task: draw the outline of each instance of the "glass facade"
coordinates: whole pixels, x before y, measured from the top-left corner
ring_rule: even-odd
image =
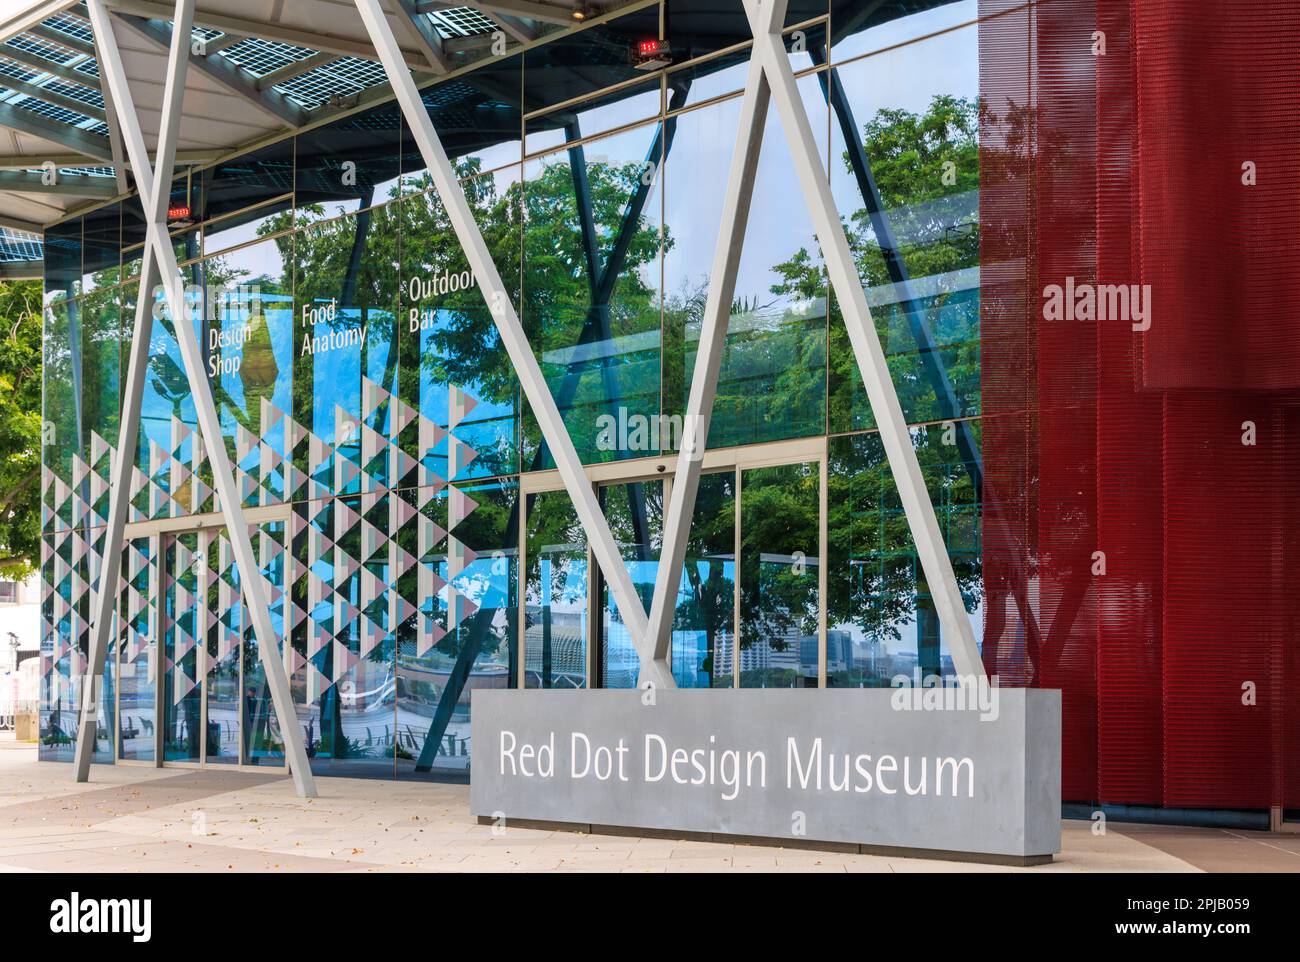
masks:
[[[442,205],[396,106],[384,102],[176,180],[172,196],[195,212],[173,235],[228,454],[250,523],[309,756],[318,772],[389,777],[464,776],[470,764],[473,690],[484,687],[626,687],[636,684],[638,660]],[[490,62],[422,92],[580,458],[601,473],[599,497],[638,594],[649,605],[695,357],[748,57],[744,18],[667,0]],[[683,688],[883,686],[896,675],[952,669],[774,109],[767,120],[702,479],[672,626],[672,670]],[[978,636],[980,623],[978,49],[973,2],[852,3],[791,2],[786,39],[799,84]],[[98,759],[281,766],[282,740],[270,702],[168,309],[151,299],[155,312],[117,625],[99,710]],[[46,235],[43,758],[70,758],[120,407],[121,379],[136,303],[143,235],[138,202],[131,198],[59,224]],[[638,38],[668,37],[676,63],[653,74],[633,69],[625,53]]]

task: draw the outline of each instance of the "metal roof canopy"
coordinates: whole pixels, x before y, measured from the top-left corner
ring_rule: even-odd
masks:
[[[195,13],[193,70],[188,73],[178,148],[178,165],[203,164],[388,95],[386,79],[353,4],[338,0],[200,0]],[[0,18],[0,276],[40,276],[26,265],[43,229],[92,201],[128,193],[129,160],[124,156],[107,94],[101,85],[88,13],[83,0],[35,0]],[[403,42],[402,52],[408,66],[425,79],[457,70],[489,53],[497,30],[504,33],[512,50],[576,22],[564,0],[462,0],[389,0],[388,15]],[[163,0],[109,0],[115,34],[148,145],[154,146],[158,133],[173,5]]]
[[[393,93],[352,0],[197,0],[177,151],[177,168],[206,166],[389,100]],[[85,0],[34,0],[0,20],[0,276],[39,276],[41,232],[72,214],[130,192],[129,170],[107,91],[101,84]],[[583,8],[600,14],[581,22],[572,18],[576,0],[381,0],[404,61],[422,87],[494,59],[492,47],[504,33],[510,53],[560,40],[555,53],[567,69],[545,71],[548,104],[585,94],[594,84],[592,69],[611,55],[609,50],[587,50],[575,32],[658,6],[656,0],[610,0]],[[166,0],[105,0],[146,144],[156,146],[174,5]],[[701,0],[673,5],[673,24],[692,36],[719,41],[710,51],[725,47],[744,15],[740,0]],[[833,23],[836,37],[954,0],[845,0]],[[818,18],[832,5],[825,0],[790,0],[787,23]],[[735,58],[720,58],[701,73],[729,66]]]

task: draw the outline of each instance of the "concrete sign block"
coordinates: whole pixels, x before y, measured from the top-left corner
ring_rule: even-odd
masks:
[[[472,814],[493,820],[519,820],[860,845],[886,849],[910,849],[1039,862],[1060,851],[1061,700],[1059,690],[1002,689],[902,688],[806,690],[483,690],[473,693],[471,803]]]

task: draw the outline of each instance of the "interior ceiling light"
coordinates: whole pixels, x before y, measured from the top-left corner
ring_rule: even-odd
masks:
[[[573,7],[571,14],[572,18],[577,21],[584,21],[593,15],[593,9],[586,3],[581,0],[577,0]]]

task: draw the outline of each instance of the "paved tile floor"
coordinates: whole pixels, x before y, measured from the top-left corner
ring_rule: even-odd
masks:
[[[287,778],[254,773],[97,766],[88,785],[71,782],[69,765],[37,762],[34,748],[0,740],[0,871],[281,871],[300,872],[449,871],[794,871],[798,872],[1031,871],[1035,872],[1256,870],[1300,872],[1300,836],[1212,830],[1116,825],[1097,837],[1086,822],[1063,822],[1063,851],[1051,865],[1018,869],[908,858],[845,854],[744,845],[510,828],[501,836],[469,816],[467,786],[319,777],[320,798],[298,800]]]

